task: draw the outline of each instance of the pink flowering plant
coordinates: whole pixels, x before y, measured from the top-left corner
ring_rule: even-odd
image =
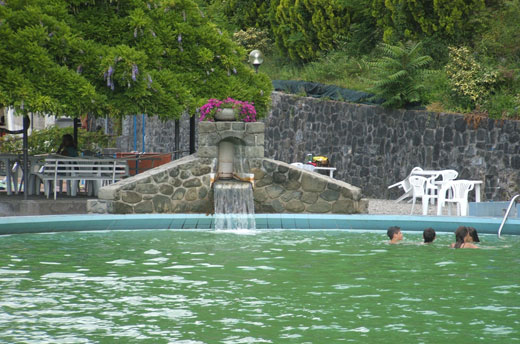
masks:
[[[225,108],[233,108],[235,111],[235,117],[237,121],[252,122],[256,122],[256,111],[253,102],[242,101],[236,100],[232,98],[228,98],[222,101],[217,99],[212,98],[208,100],[208,102],[199,109],[200,115],[199,121],[215,121],[215,116],[218,111]]]

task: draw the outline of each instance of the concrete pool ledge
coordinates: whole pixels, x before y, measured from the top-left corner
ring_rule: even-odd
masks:
[[[256,228],[262,230],[266,229],[311,230],[374,230],[385,231],[390,226],[399,226],[404,231],[421,231],[431,226],[438,232],[453,232],[460,225],[475,227],[479,233],[492,234],[497,234],[502,218],[480,217],[417,216],[389,215],[328,215],[306,214],[256,214]],[[1,217],[0,222],[0,235],[11,234],[75,231],[166,229],[176,230],[189,229],[210,229],[214,227],[214,216],[207,216],[199,214],[133,214],[131,215],[61,215]],[[520,219],[508,219],[504,227],[502,234],[520,235]]]

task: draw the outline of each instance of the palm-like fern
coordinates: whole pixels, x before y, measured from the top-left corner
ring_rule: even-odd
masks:
[[[371,81],[373,85],[370,91],[376,94],[377,96],[385,99],[382,105],[386,107],[399,108],[406,106],[408,104],[423,101],[425,92],[424,81],[426,75],[432,73],[425,68],[433,59],[429,56],[421,55],[422,44],[409,42],[405,43],[400,42],[398,45],[381,44],[379,48],[382,56],[369,64],[374,73],[374,77]]]

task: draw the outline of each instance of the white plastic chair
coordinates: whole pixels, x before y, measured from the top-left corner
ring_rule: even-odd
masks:
[[[468,216],[468,197],[469,191],[473,190],[474,186],[473,182],[465,180],[451,180],[453,181],[448,181],[442,185],[439,195],[438,215],[442,215],[442,208],[448,203],[455,203],[457,206],[457,216]],[[449,209],[450,215],[452,211]]]
[[[438,172],[441,178],[441,182],[445,182],[449,181],[454,180],[458,177],[458,172],[455,170],[443,170]],[[434,182],[435,182],[436,178],[431,178],[428,185],[427,186],[427,190],[429,194],[433,197],[430,204],[434,204],[434,198],[438,199],[438,195],[437,192],[439,188]],[[451,192],[450,190],[447,191]]]
[[[388,186],[388,189],[395,187],[403,188],[404,194],[402,195],[395,201],[396,203],[401,201],[408,197],[412,197],[412,188],[409,182],[409,178],[416,172],[422,171],[422,167],[414,167],[408,176],[403,180],[397,183]]]
[[[432,196],[427,193],[426,186],[428,182],[428,179],[424,177],[411,175],[409,178],[409,182],[412,188],[412,202],[411,215],[413,212],[417,198],[421,198],[422,206],[422,214],[427,216],[428,212],[429,201]]]
[[[455,170],[441,170],[440,173],[443,182],[444,181],[455,180],[458,176],[458,172]]]

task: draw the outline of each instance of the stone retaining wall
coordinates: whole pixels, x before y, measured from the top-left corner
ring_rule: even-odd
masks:
[[[260,167],[251,169],[255,176],[255,186],[254,191],[255,211],[262,213],[338,213],[342,214],[367,213],[368,201],[361,199],[361,190],[346,183],[312,172],[295,167],[283,162],[270,159],[264,159]]]
[[[456,169],[459,173],[459,179],[476,179],[484,181],[482,200],[508,200],[520,191],[520,121],[496,121],[484,118],[477,126],[467,123],[463,115],[406,110],[390,110],[380,107],[302,97],[274,92],[272,96],[272,112],[266,120],[265,147],[265,156],[290,163],[303,161],[307,153],[329,156],[332,166],[337,167],[336,178],[360,187],[366,196],[378,198],[397,198],[401,192],[395,188],[388,191],[387,186],[404,179],[415,165],[426,169]]]

